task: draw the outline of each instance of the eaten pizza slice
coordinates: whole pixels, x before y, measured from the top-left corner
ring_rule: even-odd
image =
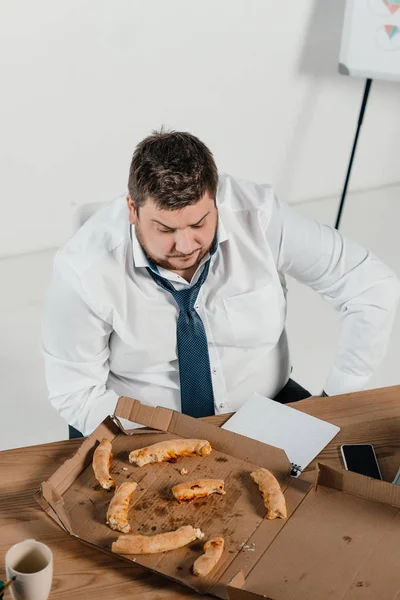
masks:
[[[115,486],[115,481],[111,476],[109,471],[112,460],[112,445],[110,440],[104,438],[97,447],[94,452],[92,464],[95,476],[97,480],[103,489],[109,490]]]
[[[173,487],[172,488],[172,492],[175,498],[180,502],[188,502],[198,498],[206,497],[215,493],[223,495],[226,494],[224,487],[224,481],[216,479],[199,479],[189,482],[184,482]]]
[[[264,468],[260,468],[250,474],[253,481],[258,485],[263,497],[265,506],[268,510],[267,515],[267,519],[283,518],[287,518],[286,502],[278,481],[271,472]]]
[[[187,525],[173,531],[148,536],[139,534],[132,534],[121,536],[113,543],[111,548],[113,552],[121,554],[152,554],[170,551],[183,547],[197,539],[203,538],[204,534],[200,529]]]
[[[125,482],[118,486],[111,501],[107,511],[107,523],[111,529],[119,531],[123,533],[129,533],[131,530],[128,520],[129,504],[132,496],[137,487],[137,483],[132,481],[133,482]]]
[[[147,447],[142,448],[132,451],[129,455],[129,459],[130,463],[135,464],[140,467],[152,463],[159,463],[168,461],[172,461],[181,456],[206,456],[210,454],[212,449],[210,444],[207,440],[189,439],[182,438],[159,442]]]
[[[222,536],[217,536],[212,538],[205,543],[203,548],[204,554],[197,558],[193,565],[193,573],[198,576],[207,576],[215,567],[223,554],[224,546],[224,540]]]

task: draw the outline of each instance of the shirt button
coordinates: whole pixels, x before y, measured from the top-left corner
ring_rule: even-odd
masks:
[[[217,371],[218,370],[214,367],[212,370],[212,371],[214,375]]]
[[[224,407],[224,403],[220,403],[219,408],[223,409],[222,408]]]
[[[200,308],[198,303],[196,306],[195,304],[195,309],[198,310]]]

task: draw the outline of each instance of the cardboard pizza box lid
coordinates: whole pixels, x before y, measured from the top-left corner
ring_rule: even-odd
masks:
[[[355,600],[363,598],[394,600],[400,596],[400,487],[387,482],[374,479],[319,463],[317,469],[315,486],[308,492],[279,534],[248,573],[239,572],[232,578],[227,588],[230,600],[254,600],[260,598],[272,600],[323,600],[333,598],[344,600]]]

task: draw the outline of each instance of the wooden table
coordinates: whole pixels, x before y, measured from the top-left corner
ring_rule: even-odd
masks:
[[[71,440],[0,452],[0,579],[4,579],[4,554],[10,546],[26,538],[34,538],[49,545],[54,553],[54,577],[50,599],[99,600],[119,600],[137,598],[141,600],[180,599],[199,597],[195,592],[144,570],[89,548],[69,536],[56,526],[37,505],[33,497],[41,482],[46,480],[80,445],[81,440]],[[326,420],[341,427],[340,433],[317,458],[322,461],[337,467],[342,466],[338,447],[344,443],[374,443],[384,480],[392,481],[400,464],[400,386],[379,389],[329,398],[312,398],[292,404],[296,409]],[[221,425],[229,415],[206,418],[217,425]]]

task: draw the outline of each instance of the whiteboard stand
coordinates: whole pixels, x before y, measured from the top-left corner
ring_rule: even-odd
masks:
[[[339,229],[340,222],[343,209],[347,192],[347,189],[350,178],[353,162],[357,146],[359,136],[366,108],[371,86],[373,80],[369,78],[366,80],[363,97],[362,101],[355,135],[352,149],[350,157],[346,176],[344,184],[339,207],[336,220],[335,227],[337,229]]]
[[[359,135],[373,79],[381,79],[391,81],[400,81],[400,0],[346,0],[339,61],[339,71],[342,75],[362,77],[366,80],[364,94],[361,106],[356,132],[336,221],[335,228],[339,227]]]

